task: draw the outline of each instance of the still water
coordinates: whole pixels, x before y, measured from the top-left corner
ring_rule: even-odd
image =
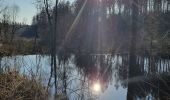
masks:
[[[170,73],[169,75],[170,67],[170,60],[160,58],[156,57],[142,57],[140,56],[136,58],[136,66],[132,72],[133,73],[129,73],[129,56],[127,55],[71,55],[66,57],[58,57],[57,64],[57,91],[56,89],[57,94],[65,94],[71,100],[131,100],[132,98],[135,100],[170,100]],[[49,99],[54,99],[55,88],[54,87],[54,78],[51,74],[50,57],[48,56],[34,55],[28,55],[26,56],[19,56],[7,57],[1,58],[0,63],[0,71],[5,70],[14,69],[25,75],[36,78],[41,81],[44,86],[47,86],[49,83],[51,97],[50,95]],[[48,82],[51,77],[51,83]],[[130,75],[135,77],[129,77]]]

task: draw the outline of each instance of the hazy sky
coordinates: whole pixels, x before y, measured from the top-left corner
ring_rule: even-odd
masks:
[[[27,24],[31,24],[32,20],[32,18],[37,12],[35,4],[34,5],[35,0],[4,0],[5,2],[5,4],[9,5],[7,6],[12,6],[14,4],[19,6],[19,11],[17,19],[18,22],[21,22],[26,21]],[[73,0],[67,0],[70,1],[75,1]]]
[[[14,4],[18,6],[19,6],[19,10],[17,20],[19,22],[23,22],[25,20],[27,24],[31,24],[32,20],[32,18],[36,13],[37,12],[36,9],[35,5],[33,4],[35,0],[4,0],[5,2],[9,7],[13,5]]]

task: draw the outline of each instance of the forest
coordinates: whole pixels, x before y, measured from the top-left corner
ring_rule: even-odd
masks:
[[[108,89],[114,79],[114,88],[121,87],[126,90],[127,95],[124,99],[129,100],[169,100],[170,90],[169,74],[170,68],[170,0],[69,0],[34,0],[33,4],[37,12],[32,18],[32,22],[29,26],[26,22],[17,22],[17,17],[20,9],[18,5],[14,5],[9,7],[4,4],[5,0],[0,0],[0,93],[4,94],[1,90],[7,91],[14,94],[10,96],[7,92],[6,97],[0,95],[0,99],[9,100],[14,97],[18,99],[21,95],[21,100],[29,99],[26,97],[33,97],[29,100],[44,100],[49,99],[50,89],[51,88],[55,90],[54,94],[55,94],[54,98],[49,100],[102,100],[104,99],[113,100],[114,95],[111,99],[101,97],[97,94],[93,95],[93,91],[90,86],[94,84],[95,90],[101,90],[104,94]],[[2,77],[10,77],[19,77],[15,80],[11,79],[11,81],[15,81],[26,80],[27,82],[22,85],[18,91],[24,91],[23,86],[32,83],[35,90],[27,90],[29,91],[28,95],[14,93],[3,87],[5,84],[5,79]],[[21,55],[25,60],[28,55],[32,59],[36,59],[36,64],[31,71],[31,77],[25,73],[27,78],[24,78],[22,74],[17,70],[16,66],[20,66],[22,72],[24,64],[16,64]],[[47,71],[49,76],[43,89],[43,82],[36,79],[42,77],[39,66],[44,66],[50,71]],[[75,86],[72,84],[75,79],[71,79],[75,74],[81,78],[76,80],[76,84],[80,84],[79,88],[75,90],[71,87]],[[48,60],[49,64],[48,66],[41,62],[37,62],[43,59]],[[13,60],[11,62],[12,57],[15,59],[13,63],[8,66]],[[35,98],[38,94],[41,98]],[[60,86],[62,88],[60,92],[59,91]],[[98,81],[98,85],[94,83]],[[117,100],[125,100],[120,98]],[[74,68],[76,71],[72,71]]]

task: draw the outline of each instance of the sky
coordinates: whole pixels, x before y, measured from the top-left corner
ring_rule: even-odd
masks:
[[[19,10],[17,20],[16,18],[17,22],[23,22],[24,20],[25,23],[30,25],[32,23],[32,19],[34,15],[36,15],[37,12],[35,4],[35,0],[4,0],[5,4],[7,4],[9,7],[15,4],[15,5],[19,6]],[[75,0],[69,0],[67,1],[71,1],[71,2]]]
[[[21,22],[25,21],[25,23],[30,24],[31,24],[32,20],[32,18],[35,14],[36,15],[37,12],[36,7],[34,3],[35,0],[3,0],[5,1],[5,5],[6,3],[9,7],[15,4],[16,5],[19,7],[19,11],[17,17],[18,15],[17,20],[17,22]]]

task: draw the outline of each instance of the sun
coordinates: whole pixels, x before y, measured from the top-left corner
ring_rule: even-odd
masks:
[[[95,83],[94,82],[93,89],[95,92],[100,92],[101,90],[101,86],[99,82]]]

